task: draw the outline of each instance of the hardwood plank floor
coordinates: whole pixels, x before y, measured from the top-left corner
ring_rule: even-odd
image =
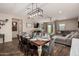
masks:
[[[24,56],[24,55],[18,48],[18,40],[17,39],[13,39],[13,41],[12,42],[8,42],[3,45],[4,44],[0,44],[0,56]],[[69,56],[70,52],[70,47],[68,47],[64,45],[58,44],[56,43],[54,47],[54,49],[52,53],[53,53],[53,56]]]
[[[59,44],[56,43],[54,49],[54,56],[69,56],[70,52],[70,47],[69,47]]]

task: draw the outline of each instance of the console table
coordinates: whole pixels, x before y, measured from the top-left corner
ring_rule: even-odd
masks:
[[[0,34],[0,38],[4,39],[3,40],[3,45],[4,43],[5,38],[4,34]]]

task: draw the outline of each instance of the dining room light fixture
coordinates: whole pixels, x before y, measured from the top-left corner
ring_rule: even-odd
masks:
[[[34,10],[33,7],[33,2],[32,5],[32,10],[28,13],[26,14],[30,17],[28,18],[34,18],[32,17],[43,15],[43,9],[42,9],[38,7],[37,8],[37,4],[36,3],[36,8]]]

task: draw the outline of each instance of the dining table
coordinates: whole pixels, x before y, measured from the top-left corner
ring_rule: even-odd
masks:
[[[32,44],[38,47],[38,55],[41,56],[42,52],[42,46],[43,46],[49,42],[50,40],[49,39],[45,39],[45,40],[41,38],[39,39],[32,39],[30,40]]]

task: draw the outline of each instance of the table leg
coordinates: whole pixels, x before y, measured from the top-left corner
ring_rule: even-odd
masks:
[[[42,46],[38,46],[38,55],[41,56],[42,52]]]

